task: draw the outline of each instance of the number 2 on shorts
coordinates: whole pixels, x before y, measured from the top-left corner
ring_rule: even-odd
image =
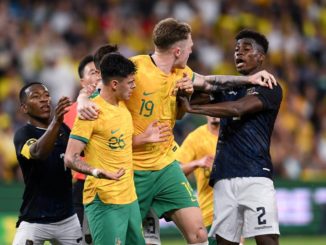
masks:
[[[260,207],[256,208],[257,212],[261,212],[260,213],[258,217],[258,223],[259,225],[263,225],[266,224],[266,219],[262,219],[263,217],[266,213],[265,208],[263,207]]]

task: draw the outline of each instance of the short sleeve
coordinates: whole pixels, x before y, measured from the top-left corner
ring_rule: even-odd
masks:
[[[252,88],[252,91],[248,90],[247,95],[253,94],[254,95],[255,95],[262,101],[264,109],[267,110],[277,110],[279,107],[282,100],[282,89],[280,85],[278,84],[279,85],[273,87],[273,89],[268,88],[260,86]]]
[[[21,156],[27,159],[31,159],[30,148],[35,142],[36,144],[37,138],[34,136],[30,136],[32,135],[27,134],[26,130],[23,130],[26,128],[20,129],[22,130],[17,131],[14,137],[14,143],[17,157],[19,157]]]
[[[69,138],[75,139],[81,141],[86,144],[87,144],[93,132],[94,126],[96,122],[96,120],[92,121],[88,120],[82,120],[78,118],[77,118],[74,124],[70,134]]]

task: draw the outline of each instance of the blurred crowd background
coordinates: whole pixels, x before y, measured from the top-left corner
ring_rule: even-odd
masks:
[[[24,119],[19,111],[18,91],[26,82],[39,81],[47,84],[55,104],[63,94],[74,100],[80,88],[77,73],[77,65],[82,57],[94,51],[97,47],[105,43],[117,44],[121,52],[127,56],[150,53],[153,49],[151,37],[153,27],[160,20],[167,17],[173,17],[189,23],[192,27],[194,44],[193,51],[188,64],[195,71],[202,74],[237,74],[233,63],[234,35],[243,28],[254,29],[266,35],[270,42],[269,55],[265,68],[274,74],[284,90],[284,97],[273,135],[271,153],[275,169],[275,177],[288,179],[307,180],[326,179],[326,0],[249,0],[245,1],[231,0],[102,0],[95,1],[81,0],[36,1],[25,0],[1,0],[0,6],[0,181],[22,181],[12,140],[15,130],[24,124]],[[178,122],[175,130],[176,140],[180,143],[189,132],[200,124],[205,122],[205,118],[187,115],[182,121]]]

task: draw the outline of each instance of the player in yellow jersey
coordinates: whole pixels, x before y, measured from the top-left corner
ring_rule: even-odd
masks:
[[[93,239],[94,244],[145,244],[142,232],[142,222],[134,184],[132,158],[132,144],[140,144],[147,142],[164,140],[164,135],[150,127],[142,134],[137,137],[133,137],[133,128],[131,114],[120,100],[128,100],[135,86],[134,74],[136,70],[134,63],[117,53],[105,55],[100,66],[103,83],[100,95],[92,99],[102,111],[96,121],[89,121],[77,119],[72,129],[65,156],[65,165],[77,171],[89,175],[86,179],[83,200]],[[83,151],[85,156],[84,160],[79,156]]]
[[[219,124],[219,118],[207,117],[207,123],[197,128],[186,137],[177,153],[177,159],[181,164],[183,170],[186,176],[193,173],[196,180],[198,195],[199,206],[200,206],[206,228],[211,226],[213,219],[213,191],[212,187],[208,185],[212,165],[215,155],[218,136]]]
[[[132,115],[135,135],[142,133],[152,120],[158,120],[162,123],[168,123],[172,130],[178,116],[183,114],[178,109],[175,88],[188,95],[192,94],[194,88],[206,91],[213,91],[223,88],[246,84],[257,84],[270,87],[272,83],[276,83],[274,77],[265,71],[248,76],[205,76],[195,73],[186,65],[193,46],[190,26],[169,17],[161,21],[154,27],[153,38],[155,49],[154,53],[150,55],[140,55],[131,58],[137,66],[137,72],[135,78],[136,88],[130,99],[126,104]],[[134,147],[133,155],[135,174],[135,184],[143,220],[151,206],[159,218],[164,217],[168,219],[172,219],[181,231],[189,244],[207,244],[207,234],[196,198],[176,159],[175,153],[178,148],[171,133],[170,139],[161,144],[151,143],[138,147]],[[81,93],[79,100],[79,108],[86,108],[85,104],[89,104],[89,110],[87,114],[83,113],[82,118],[97,118],[98,112],[90,104],[85,93]],[[189,82],[188,77],[192,78],[193,83]]]

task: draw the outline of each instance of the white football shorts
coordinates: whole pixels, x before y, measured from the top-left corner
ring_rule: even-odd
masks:
[[[82,245],[82,232],[79,220],[78,219],[77,214],[74,215],[63,220],[58,222],[48,224],[32,223],[22,221],[17,229],[13,243],[13,245],[35,245],[44,244],[44,241],[49,241],[53,244],[72,245]]]
[[[247,177],[243,178],[222,179],[214,184],[214,219],[208,236],[215,237],[216,234],[229,241],[239,243],[241,235],[245,238],[268,234],[279,234],[279,227],[276,200],[276,193],[272,179],[261,177]]]

